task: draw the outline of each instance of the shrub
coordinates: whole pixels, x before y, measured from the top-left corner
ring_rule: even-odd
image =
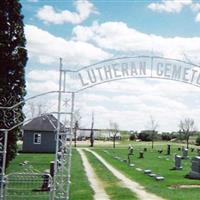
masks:
[[[176,138],[176,137],[173,133],[163,132],[161,138],[163,139],[161,140],[170,141],[172,139]]]
[[[131,134],[129,138],[130,142],[131,141],[135,140],[136,137],[135,134]]]
[[[152,139],[152,131],[141,131],[138,135],[138,139],[141,139],[143,141],[151,141]]]

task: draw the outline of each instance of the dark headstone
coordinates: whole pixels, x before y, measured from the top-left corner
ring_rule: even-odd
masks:
[[[147,148],[144,148],[144,152],[148,151],[147,150]]]
[[[197,155],[200,156],[200,149],[197,149]]]
[[[54,175],[54,161],[51,161],[50,164],[50,174],[52,178]]]
[[[163,151],[164,150],[158,150],[158,152],[160,155]]]
[[[141,151],[139,153],[139,158],[144,158],[144,153],[145,152]]]
[[[167,155],[170,155],[171,145],[169,143],[167,146]]]
[[[191,170],[188,176],[189,178],[196,179],[200,179],[200,156],[197,156],[193,158],[192,161],[192,165]]]
[[[41,187],[41,191],[50,191],[50,183],[49,174],[44,174],[43,177],[43,183]]]

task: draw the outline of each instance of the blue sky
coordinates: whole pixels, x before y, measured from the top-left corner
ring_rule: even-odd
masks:
[[[200,2],[191,0],[149,1],[124,1],[110,0],[106,1],[96,0],[61,0],[57,1],[45,0],[21,0],[23,10],[28,53],[29,53],[29,60],[27,66],[27,86],[28,96],[34,95],[43,92],[58,89],[57,71],[58,67],[58,58],[63,56],[64,66],[73,68],[82,66],[106,59],[123,55],[152,54],[175,59],[188,60],[199,65],[200,61],[199,57],[200,47]],[[99,86],[77,96],[76,104],[82,115],[82,126],[86,127],[90,126],[91,117],[91,113],[95,111],[95,126],[101,128],[107,128],[109,125],[109,121],[116,121],[122,129],[128,129],[139,130],[148,128],[148,121],[151,114],[159,123],[159,130],[164,131],[173,130],[177,130],[177,125],[182,118],[191,117],[195,119],[196,125],[199,128],[200,122],[199,110],[200,112],[199,89],[194,87],[179,83],[169,81],[147,80],[139,80],[135,79],[116,82]],[[45,112],[50,111],[56,103],[56,97],[48,98],[37,100],[36,104],[41,103]]]
[[[108,21],[121,21],[127,23],[129,27],[132,27],[142,32],[156,34],[164,36],[183,36],[187,37],[194,36],[200,34],[200,27],[198,23],[194,20],[196,13],[192,11],[190,7],[184,7],[180,13],[166,13],[152,12],[147,6],[152,2],[157,2],[155,1],[148,1],[144,0],[138,1],[131,0],[127,1],[126,0],[122,1],[121,0],[117,1],[109,0],[105,1],[101,0],[91,1],[100,13],[98,16],[94,14],[88,19],[81,24],[85,25],[89,25],[95,20],[101,23]],[[57,26],[48,25],[44,25],[36,16],[38,9],[45,5],[49,5],[53,6],[57,10],[65,10],[76,11],[72,0],[58,0],[60,1],[48,0],[50,1],[41,0],[35,3],[33,1],[32,3],[26,0],[22,0],[23,8],[23,12],[25,16],[25,23],[36,24],[40,27],[53,33],[59,36],[66,37],[70,37],[73,26],[70,24],[61,25]]]

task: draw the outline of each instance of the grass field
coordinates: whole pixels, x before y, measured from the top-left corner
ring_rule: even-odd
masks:
[[[88,152],[85,152],[89,161],[94,169],[94,170],[101,181],[102,182],[106,192],[109,196],[111,200],[122,200],[120,199],[129,200],[135,200],[137,199],[135,195],[128,189],[123,187],[119,184],[119,180],[110,172],[107,169],[102,163],[97,160],[95,156]]]
[[[196,155],[196,152],[189,152],[190,159],[182,161],[183,170],[179,171],[173,171],[169,170],[174,166],[174,153],[182,154],[177,148],[182,144],[172,144],[170,157],[165,155],[167,142],[156,142],[154,151],[151,150],[151,143],[139,142],[132,142],[134,149],[134,155],[132,160],[135,165],[135,167],[130,167],[125,163],[115,159],[114,157],[118,156],[123,159],[127,159],[127,147],[130,142],[124,141],[120,144],[116,144],[116,149],[112,149],[112,143],[101,145],[96,144],[94,150],[102,156],[111,164],[125,174],[125,175],[141,184],[149,191],[170,200],[199,200],[200,189],[170,189],[170,186],[175,185],[192,185],[200,184],[200,180],[191,180],[184,177],[190,170],[192,156]],[[88,180],[85,174],[80,156],[77,151],[73,148],[72,162],[70,200],[92,200],[93,196],[93,192],[88,182]],[[54,160],[54,154],[24,154],[20,153],[11,163],[7,170],[7,174],[15,172],[24,172],[25,169],[32,170],[36,172],[44,172],[47,168],[48,170],[50,161]],[[130,191],[124,188],[122,188],[117,184],[117,180],[94,156],[89,153],[86,153],[89,159],[96,172],[104,183],[106,190],[111,197],[112,200],[124,199],[126,200],[131,199],[135,199],[134,195],[130,193]],[[144,169],[151,169],[154,173],[159,174],[165,177],[165,180],[158,182],[143,173],[136,170],[136,167]],[[138,157],[139,152],[145,147],[149,150],[144,154],[145,158],[140,160]],[[25,166],[19,165],[25,161],[29,161],[29,165]],[[163,149],[164,153],[158,155],[157,149]],[[29,168],[28,166],[33,166],[33,168]],[[15,198],[15,200],[19,200],[20,199]],[[47,198],[40,198],[43,200]],[[31,200],[31,197],[28,198]]]
[[[140,145],[136,142],[134,149],[134,155],[132,161],[135,165],[134,169],[130,167],[125,163],[115,159],[114,157],[117,156],[121,157],[123,159],[127,159],[127,148],[122,148],[124,147],[114,149],[110,148],[104,149],[104,150],[100,148],[95,151],[102,156],[111,164],[121,171],[130,178],[136,181],[145,186],[146,190],[161,196],[167,199],[174,200],[189,200],[187,199],[195,200],[199,200],[199,189],[170,189],[170,186],[175,185],[183,184],[184,185],[191,185],[200,184],[200,180],[191,180],[184,177],[190,170],[191,164],[191,160],[182,160],[183,170],[179,171],[173,171],[169,170],[174,166],[174,154],[176,153],[181,154],[181,152],[177,149],[179,145],[173,145],[171,151],[171,156],[165,156],[166,151],[162,154],[158,154],[157,150],[160,149],[166,150],[166,145],[165,143],[157,143],[154,150],[152,151],[149,144],[144,146],[148,146],[148,151],[144,153],[145,159],[138,159],[139,151],[143,150],[144,145]],[[155,173],[165,177],[165,181],[157,181],[153,178],[146,175],[142,172],[137,171],[135,168],[147,169],[151,169]],[[190,158],[197,153],[189,153]]]
[[[71,181],[70,196],[70,200],[92,200],[93,198],[93,191],[90,186],[84,170],[83,167],[81,159],[79,153],[75,150],[73,150],[72,158]]]

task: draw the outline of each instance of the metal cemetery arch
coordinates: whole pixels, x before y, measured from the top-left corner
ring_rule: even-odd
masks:
[[[124,57],[105,60],[95,64],[86,66],[74,71],[70,70],[64,70],[64,79],[66,79],[66,74],[69,74],[68,78],[71,78],[72,83],[76,82],[76,87],[70,88],[71,91],[77,93],[88,88],[94,87],[96,85],[102,84],[108,82],[125,79],[136,78],[150,78],[170,80],[181,82],[189,84],[200,87],[200,66],[187,62],[179,60],[166,58],[155,56],[135,56],[133,57]]]
[[[60,130],[60,123],[57,124],[56,146],[55,163],[54,170],[55,174],[53,178],[52,193],[49,199],[56,200],[68,200],[69,198],[70,179],[71,157],[71,149],[73,126],[74,103],[75,99],[75,94],[100,84],[118,80],[134,78],[151,78],[172,80],[194,85],[195,86],[200,87],[200,67],[196,65],[179,60],[163,58],[162,57],[140,56],[133,57],[125,57],[106,60],[104,61],[75,70],[63,69],[62,60],[60,60],[59,79],[59,90],[47,92],[33,97],[28,100],[44,95],[52,93],[58,93],[58,105],[56,114],[59,122],[62,114],[70,115],[70,129],[63,134]],[[5,199],[4,189],[5,185],[5,164],[7,140],[8,131],[12,128],[22,124],[22,121],[15,116],[11,128],[2,130],[4,133],[0,139],[0,163],[1,199]],[[61,101],[63,94],[70,95],[70,99],[71,103],[69,109],[62,111],[61,106]],[[23,101],[9,107],[0,107],[0,115],[3,111],[4,115],[6,111],[14,111],[16,107],[25,102]],[[67,137],[71,138],[68,141]]]

